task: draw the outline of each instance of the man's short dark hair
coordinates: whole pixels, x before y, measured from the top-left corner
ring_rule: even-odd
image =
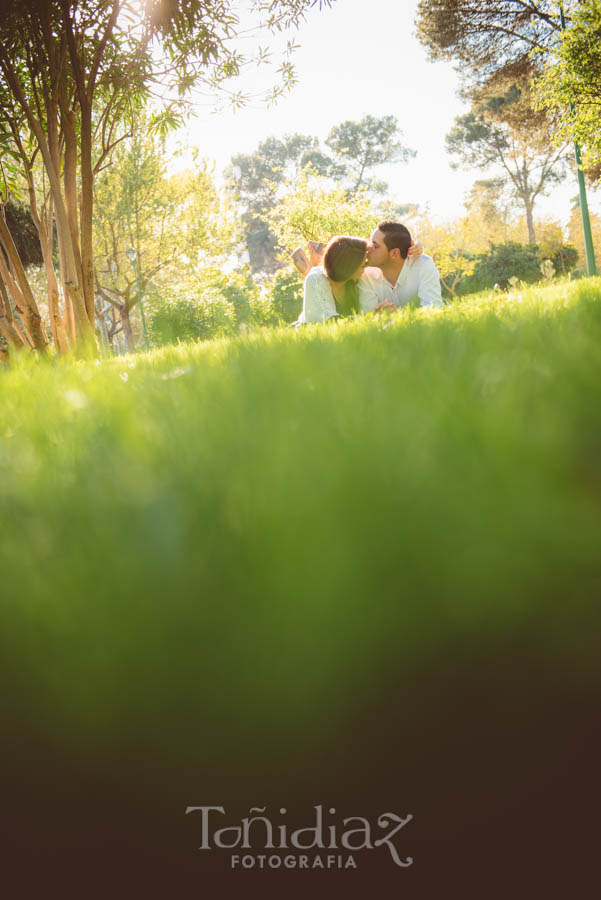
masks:
[[[383,221],[376,227],[384,234],[384,243],[389,251],[395,248],[399,248],[402,259],[407,259],[408,251],[412,241],[410,233],[406,227],[400,223],[392,221]]]

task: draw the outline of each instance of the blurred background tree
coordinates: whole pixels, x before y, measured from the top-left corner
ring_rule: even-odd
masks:
[[[106,168],[97,179],[95,198],[96,289],[99,295],[117,311],[126,348],[133,351],[135,343],[129,315],[138,302],[138,286],[142,296],[161,295],[176,281],[184,285],[197,276],[200,267],[208,260],[224,260],[236,237],[236,220],[225,209],[206,167],[196,161],[188,171],[167,176],[167,158],[164,136],[149,133],[148,120],[142,115],[131,137],[116,149],[111,166]],[[127,254],[132,249],[136,253],[132,262]]]
[[[583,151],[583,159],[592,183],[597,183],[601,174],[601,0],[585,0],[575,11],[571,27],[562,34],[561,42],[553,51],[544,71],[539,77],[536,84],[538,104],[551,115],[560,116],[560,136],[562,140],[570,139],[578,142]]]
[[[367,237],[373,231],[378,213],[369,194],[364,189],[351,196],[343,187],[332,187],[329,180],[304,171],[288,189],[269,215],[269,223],[280,246],[289,254],[299,243],[303,244],[309,240],[327,242],[333,235],[346,234]]]
[[[532,69],[532,51],[538,51],[537,59],[542,64],[543,57],[555,47],[561,30],[559,1],[553,0],[521,0],[515,3],[504,0],[489,0],[485,3],[471,0],[419,0],[416,23],[418,37],[428,50],[431,58],[453,61],[464,79],[472,84],[484,84],[493,76],[502,74],[516,80]],[[573,11],[578,5],[578,0],[564,0],[564,8],[569,22]]]
[[[372,173],[375,168],[394,162],[406,164],[416,153],[402,144],[400,140],[402,136],[396,118],[391,115],[378,118],[368,115],[357,122],[348,120],[332,128],[325,142],[332,155],[331,173],[338,183],[346,186],[351,195],[362,189],[380,194],[385,193],[388,188],[386,183],[375,179]]]
[[[36,195],[33,163],[37,156],[43,168],[47,221],[39,220],[40,239],[48,271],[48,297],[58,308],[50,313],[56,350],[68,349],[57,330],[58,324],[69,336],[71,346],[95,349],[95,288],[93,234],[94,181],[117,145],[130,131],[151,92],[158,107],[154,125],[166,130],[182,122],[191,88],[203,85],[213,93],[227,92],[230,81],[256,60],[244,59],[234,41],[242,27],[236,5],[227,0],[179,0],[167,3],[141,4],[135,0],[75,0],[59,3],[52,0],[5,0],[0,25],[0,157],[6,173],[17,164],[28,183],[30,199]],[[27,276],[3,217],[0,221],[0,242],[9,261],[0,273],[15,308],[21,308],[27,345],[43,352],[49,343]],[[297,25],[316,0],[275,0],[267,4],[252,4],[253,27],[278,30]],[[295,42],[290,42],[278,71],[278,82],[267,96],[273,99],[294,83],[294,70],[289,57]],[[53,222],[56,226],[59,261],[58,272],[51,272]],[[248,99],[243,92],[229,92],[230,99],[239,106]],[[319,0],[319,8],[329,5],[330,0]],[[62,290],[54,290],[53,279]]]
[[[270,227],[268,220],[269,215],[277,203],[283,186],[288,179],[299,175],[305,165],[309,165],[319,173],[329,173],[332,161],[320,152],[317,138],[295,134],[279,139],[272,136],[263,141],[253,154],[238,154],[232,157],[228,175],[228,179],[236,200],[240,204],[242,211],[241,216],[245,226],[245,241],[252,271],[274,272],[278,268],[277,253],[277,239]]]
[[[529,242],[535,243],[534,209],[537,198],[561,180],[565,169],[566,153],[565,142],[557,146],[555,142],[556,126],[543,111],[534,111],[530,85],[531,69],[517,82],[502,75],[494,75],[478,90],[471,90],[468,95],[472,101],[472,108],[469,113],[456,118],[454,126],[447,136],[446,145],[449,153],[459,158],[464,165],[495,171],[497,182],[505,184],[510,194],[525,210]]]
[[[291,184],[300,185],[300,176],[305,169],[330,181],[330,188],[340,189],[336,196],[342,198],[348,213],[352,198],[357,194],[360,200],[365,192],[380,194],[387,190],[386,184],[375,179],[373,171],[382,165],[396,161],[404,164],[414,153],[402,144],[397,121],[393,116],[376,117],[366,116],[359,122],[348,121],[332,128],[325,142],[326,150],[322,149],[316,137],[296,134],[279,139],[271,137],[262,142],[253,154],[239,154],[232,157],[227,179],[242,211],[241,215],[246,227],[246,243],[252,272],[274,273],[282,263],[277,256],[282,243],[274,228],[273,214]],[[374,230],[371,224],[366,234]]]

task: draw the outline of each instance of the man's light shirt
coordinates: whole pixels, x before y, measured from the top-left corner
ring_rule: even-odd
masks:
[[[417,300],[422,307],[442,307],[442,300],[439,273],[432,258],[425,254],[414,260],[408,257],[401,270],[394,286],[389,283],[380,269],[371,267],[366,269],[359,282],[361,309],[365,311],[375,309],[378,304],[386,300],[392,300],[398,308]]]

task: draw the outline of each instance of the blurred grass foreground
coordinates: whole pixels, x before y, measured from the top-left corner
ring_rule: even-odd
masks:
[[[437,811],[452,807],[475,835],[489,815],[509,815],[511,790],[523,793],[548,768],[558,803],[555,754],[571,759],[568,735],[588,726],[588,698],[599,685],[598,629],[601,565],[601,279],[506,294],[480,295],[436,313],[422,310],[301,330],[269,330],[231,340],[177,346],[102,362],[26,363],[1,372],[0,452],[3,718],[14,847],[22,848],[37,828],[56,866],[59,837],[80,860],[99,837],[120,832],[110,811],[119,806],[123,833],[106,855],[134,859],[136,842],[152,833],[197,865],[198,833],[182,812],[192,803],[284,804],[348,802],[357,816],[366,804],[412,812],[426,825],[422,872],[450,836]],[[145,823],[137,835],[129,814]]]

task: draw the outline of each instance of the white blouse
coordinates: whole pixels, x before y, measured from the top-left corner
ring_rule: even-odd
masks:
[[[304,281],[303,300],[303,307],[297,323],[307,323],[324,322],[339,315],[329,281],[323,267],[317,266],[310,270]],[[367,302],[362,302],[360,294],[361,311],[365,312],[374,308],[369,297],[365,298]]]

